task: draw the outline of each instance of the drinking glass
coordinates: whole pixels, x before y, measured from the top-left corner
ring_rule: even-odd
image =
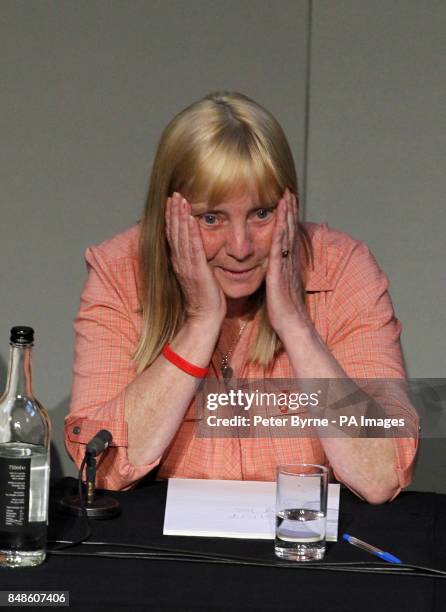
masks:
[[[312,464],[285,464],[277,467],[276,510],[275,553],[278,557],[286,560],[307,561],[322,559],[325,553],[326,518],[327,510],[328,469],[323,466]]]

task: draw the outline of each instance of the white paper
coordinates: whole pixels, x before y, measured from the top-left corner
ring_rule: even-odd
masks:
[[[275,539],[275,504],[276,482],[192,479],[169,478],[163,534],[168,535],[178,535],[216,537],[264,539]],[[340,486],[339,484],[329,484],[328,491],[326,537],[327,541],[337,541]]]

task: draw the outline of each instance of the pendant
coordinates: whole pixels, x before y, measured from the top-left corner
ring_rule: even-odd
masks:
[[[233,370],[229,365],[225,364],[224,363],[221,367],[221,373],[225,384],[228,384],[233,375]]]

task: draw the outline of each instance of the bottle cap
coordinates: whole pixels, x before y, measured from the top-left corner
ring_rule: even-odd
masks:
[[[16,326],[11,328],[10,335],[10,342],[17,345],[26,345],[33,344],[34,340],[34,332],[33,328],[26,326]]]

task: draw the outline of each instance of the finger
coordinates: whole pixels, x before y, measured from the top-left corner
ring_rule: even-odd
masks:
[[[178,278],[182,277],[181,270],[181,257],[179,253],[179,243],[178,243],[179,227],[178,194],[174,192],[169,202],[169,212],[168,216],[169,230],[169,235],[168,235],[170,250],[170,260],[174,271]]]
[[[190,244],[192,259],[192,264],[197,265],[207,264],[207,260],[205,251],[199,227],[198,220],[190,214],[189,217],[189,228]]]
[[[299,200],[298,195],[294,194],[292,194],[293,200],[293,207],[295,219],[295,225],[297,226],[299,218]]]
[[[170,245],[171,219],[170,221],[171,211],[171,198],[169,197],[166,202],[165,213],[165,230],[167,239]]]
[[[287,222],[288,232],[287,241],[288,239],[287,248],[290,253],[291,257],[289,257],[290,263],[288,267],[291,275],[294,274],[294,268],[296,261],[297,245],[298,235],[296,223],[295,208],[294,204],[295,204],[294,196],[290,191],[289,193],[287,215]]]
[[[282,212],[283,202],[281,198],[277,204],[276,211],[276,215],[275,224],[272,237],[272,245],[277,246],[277,241],[281,239],[282,231],[283,231],[282,224]]]
[[[287,200],[285,204],[284,217],[284,227],[282,243],[282,249],[285,251],[290,251],[290,243],[291,245],[290,236],[289,220],[288,218],[289,210],[289,205]],[[287,257],[283,257],[283,263],[286,264],[288,259]]]
[[[296,227],[297,219],[295,213],[295,199],[294,195],[290,192],[288,192],[289,197],[288,198],[288,202],[287,219],[289,238],[290,242],[289,243],[291,248],[293,248],[296,231]]]
[[[302,267],[301,256],[301,235],[299,229],[299,209],[298,200],[297,196],[293,195],[293,204],[294,226],[294,247],[295,259],[297,272],[299,275]]]
[[[178,194],[174,191],[171,202],[171,207],[170,220],[171,232],[170,232],[172,243],[172,247],[176,254],[178,250],[179,221],[179,199]]]
[[[288,231],[288,248],[290,252],[290,255],[287,259],[289,260],[287,268],[288,268],[288,275],[290,283],[290,287],[295,287],[298,276],[298,270],[300,269],[299,252],[299,235],[297,227],[298,217],[298,212],[296,196],[292,192],[288,191],[289,198],[288,199],[287,221]]]
[[[282,227],[281,246],[281,250],[282,264],[287,264],[287,258],[282,256],[282,252],[290,249],[288,218],[289,201],[288,194],[288,190],[286,189],[283,196],[281,206],[283,207],[282,212]]]
[[[166,234],[169,247],[169,251],[172,257],[175,251],[176,251],[176,247],[174,241],[172,224],[173,212],[173,202],[171,196],[168,200],[166,207]]]
[[[180,197],[179,204],[179,230],[178,241],[179,257],[186,265],[190,265],[191,259],[191,252],[189,230],[189,223],[188,219],[189,215],[187,209],[187,203],[184,198]]]
[[[278,204],[277,209],[276,224],[273,233],[270,252],[270,258],[274,261],[279,262],[281,257],[282,246],[284,230],[284,202],[282,198]]]

